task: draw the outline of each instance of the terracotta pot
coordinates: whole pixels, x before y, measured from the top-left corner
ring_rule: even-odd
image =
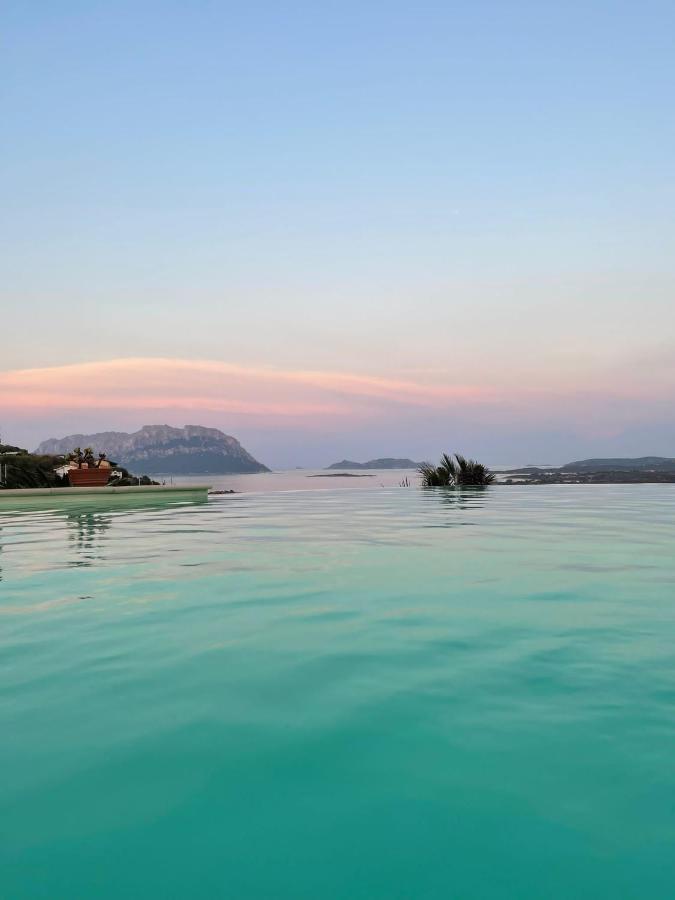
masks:
[[[110,475],[110,468],[105,468],[101,469],[97,468],[77,469],[70,469],[68,473],[69,482],[72,487],[88,487],[103,486],[107,485]]]

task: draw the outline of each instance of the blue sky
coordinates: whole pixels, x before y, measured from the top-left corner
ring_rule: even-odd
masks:
[[[318,3],[6,3],[4,9],[3,85],[2,372],[131,358],[201,360],[288,372],[315,371],[462,384],[519,397],[530,418],[481,423],[484,446],[518,455],[518,433],[555,452],[564,432],[571,446],[627,447],[625,432],[662,435],[643,450],[665,451],[675,434],[667,428],[675,376],[673,215],[675,152],[673,108],[675,8],[672,3]],[[315,456],[332,451],[336,433],[316,434],[313,421],[245,419],[204,403],[203,418],[268,447],[267,459],[292,462],[294,433],[306,430]],[[75,421],[134,427],[136,416],[122,410],[22,409],[16,398],[0,402],[0,423],[27,440]],[[405,452],[415,414],[401,410],[385,423],[342,422],[340,433],[364,452]],[[475,434],[475,418],[466,403],[415,426],[430,434],[428,453],[441,449],[448,420],[448,441]],[[591,405],[583,421],[573,415],[575,401]],[[533,384],[548,394],[537,405],[528,394]],[[600,432],[588,429],[598,407],[603,412]],[[182,424],[189,409],[175,408],[171,421]],[[237,383],[221,387],[237,397]],[[561,395],[559,416],[549,412]]]

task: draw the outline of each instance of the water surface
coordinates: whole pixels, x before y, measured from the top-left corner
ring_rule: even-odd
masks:
[[[667,898],[675,881],[675,659],[675,488],[666,485],[494,488],[480,494],[388,488],[232,495],[202,503],[135,507],[133,499],[109,509],[72,505],[66,510],[0,514],[0,898],[18,898],[387,898]]]
[[[249,474],[236,473],[226,474],[179,475],[173,476],[154,473],[152,477],[158,481],[176,485],[207,484],[216,489],[233,490],[237,492],[256,492],[314,490],[335,490],[347,488],[366,489],[400,486],[402,482],[418,484],[419,476],[415,469],[340,470],[312,469],[293,469]]]

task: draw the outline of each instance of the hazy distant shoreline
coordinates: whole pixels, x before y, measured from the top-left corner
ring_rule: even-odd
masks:
[[[305,477],[316,478],[370,478],[375,477],[373,473],[362,473],[340,472],[331,473],[325,472],[327,473],[317,473],[308,475]]]

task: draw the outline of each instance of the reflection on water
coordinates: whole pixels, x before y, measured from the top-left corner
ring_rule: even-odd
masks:
[[[495,488],[483,486],[467,486],[465,487],[444,487],[422,488],[420,492],[423,502],[445,511],[447,515],[440,521],[435,518],[424,527],[432,528],[454,528],[471,524],[471,519],[458,514],[466,512],[476,512],[482,509],[494,494]]]
[[[22,559],[22,554],[29,570],[47,569],[53,567],[89,568],[107,560],[107,547],[113,530],[116,545],[114,558],[108,561],[113,563],[128,554],[133,537],[127,533],[130,523],[140,526],[141,536],[147,523],[155,516],[174,517],[187,510],[199,510],[207,505],[208,499],[202,494],[183,496],[179,499],[119,494],[112,494],[105,498],[89,496],[63,498],[59,496],[21,497],[5,498],[0,510],[0,581],[7,577],[7,572],[3,570],[3,559]],[[36,557],[32,548],[38,544],[42,550]]]
[[[93,565],[96,560],[103,558],[104,535],[110,528],[112,524],[112,516],[97,511],[66,512],[65,521],[68,532],[68,541],[72,552],[68,554],[68,564],[76,567]]]

